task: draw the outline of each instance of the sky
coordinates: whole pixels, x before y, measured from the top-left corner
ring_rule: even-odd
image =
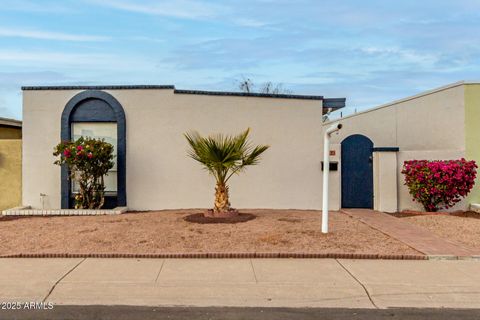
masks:
[[[359,111],[461,80],[480,80],[480,0],[294,0],[225,0],[217,1],[195,0],[36,0],[0,0],[0,117],[21,119],[21,85],[36,85],[170,84],[182,89],[237,91],[239,80],[245,77],[258,84],[268,81],[280,83],[295,94],[308,94],[348,98],[344,114]]]

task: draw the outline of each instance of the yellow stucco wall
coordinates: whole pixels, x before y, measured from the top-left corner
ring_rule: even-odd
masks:
[[[467,84],[465,87],[465,128],[466,150],[466,154],[467,160],[475,160],[480,167],[480,84]],[[477,176],[476,183],[468,198],[469,203],[480,203],[480,177]]]
[[[22,137],[22,128],[20,127],[11,127],[0,125],[0,139],[21,139]]]
[[[7,140],[0,140],[0,210],[2,210],[21,205],[21,175],[22,169],[21,165],[22,161],[22,140],[18,140],[9,139]]]

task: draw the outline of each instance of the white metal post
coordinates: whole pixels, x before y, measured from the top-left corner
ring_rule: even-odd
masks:
[[[330,160],[330,137],[332,133],[337,131],[342,128],[342,124],[337,124],[326,129],[324,137],[324,150],[323,173],[323,183],[322,206],[322,233],[328,233],[328,215],[329,201],[328,203],[329,197],[329,170],[330,164],[329,166]]]

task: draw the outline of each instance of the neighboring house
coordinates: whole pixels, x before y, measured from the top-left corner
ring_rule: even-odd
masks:
[[[7,139],[11,140],[12,139],[16,139],[21,140],[22,138],[22,122],[18,120],[11,119],[5,118],[0,117],[0,139],[2,140]]]
[[[0,118],[0,210],[1,210],[21,205],[21,179],[22,169],[21,165],[22,131],[22,122],[17,120],[2,118]]]
[[[386,211],[422,208],[411,200],[400,173],[404,161],[411,159],[457,159],[463,157],[480,162],[480,83],[459,82],[340,119],[322,123],[322,116],[328,108],[340,109],[345,105],[345,99],[326,99],[321,96],[273,95],[177,90],[172,86],[24,87],[23,174],[23,204],[37,208],[54,209],[71,207],[74,189],[67,180],[67,172],[54,165],[53,148],[61,139],[77,138],[82,135],[103,138],[117,146],[116,166],[107,179],[108,207],[125,206],[132,210],[149,210],[175,208],[203,208],[211,206],[212,178],[187,156],[187,143],[182,133],[195,129],[205,135],[219,132],[235,134],[250,126],[252,142],[271,145],[259,165],[248,169],[247,173],[231,181],[231,203],[238,208],[320,209],[322,205],[323,130],[341,121],[343,128],[331,139],[330,208],[337,209],[341,207],[373,208]],[[467,200],[461,202],[453,209],[467,209],[469,204],[480,202],[480,188],[476,186]]]
[[[322,132],[322,114],[329,108],[342,108],[346,99],[326,99],[321,96],[258,94],[178,90],[171,86],[78,86],[74,87],[23,87],[23,205],[35,208],[54,209],[72,207],[72,195],[75,189],[67,179],[67,172],[54,165],[53,149],[60,141],[78,137],[82,135],[102,138],[114,145],[117,152],[116,165],[106,180],[107,192],[106,207],[127,206],[132,210],[153,210],[157,209],[210,207],[213,190],[212,178],[193,160],[187,156],[187,142],[183,134],[194,129],[205,135],[215,133],[237,134],[250,126],[253,143],[271,145],[259,165],[248,169],[247,173],[231,181],[231,201],[234,206],[240,208],[319,208],[321,197],[321,173],[320,169]]]
[[[331,148],[337,154],[331,159],[338,162],[338,171],[331,173],[330,186],[330,204],[333,209],[344,207],[362,207],[373,208],[383,211],[399,211],[407,209],[422,210],[421,204],[414,203],[404,183],[404,178],[401,172],[404,161],[413,159],[444,160],[464,158],[476,161],[480,166],[480,82],[458,82],[384,105],[334,121],[324,124],[324,129],[340,121],[344,127],[337,134],[332,135]],[[468,209],[470,203],[480,203],[480,185],[475,185],[467,199],[457,204],[452,210]]]

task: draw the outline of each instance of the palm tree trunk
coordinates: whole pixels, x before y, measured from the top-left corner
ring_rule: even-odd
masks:
[[[215,200],[213,213],[218,216],[227,214],[231,211],[229,199],[229,191],[228,186],[223,183],[218,182],[215,189]]]

